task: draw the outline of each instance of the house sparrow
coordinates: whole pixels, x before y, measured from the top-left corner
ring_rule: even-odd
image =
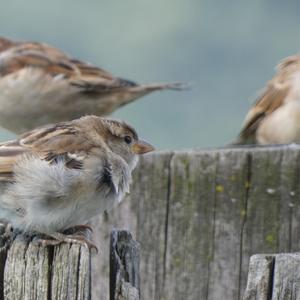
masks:
[[[126,123],[111,119],[98,117],[90,115],[71,121],[46,126],[21,135],[18,139],[0,144],[0,218],[10,223],[15,229],[30,233],[41,233],[55,240],[43,241],[45,245],[65,242],[77,242],[90,246],[94,246],[87,238],[81,235],[64,234],[64,231],[70,228],[84,228],[89,226],[80,225],[93,217],[109,209],[122,200],[129,187],[131,180],[131,173],[138,162],[138,155],[149,152],[154,149],[151,145],[139,139],[135,130]]]
[[[178,90],[184,87],[183,83],[152,84],[140,85],[134,82],[114,76],[106,71],[88,63],[73,58],[60,50],[45,44],[33,42],[21,42],[13,41],[0,37],[0,126],[17,133],[32,129],[42,125],[64,121],[80,117],[86,114],[95,114],[101,116],[108,115],[120,107],[133,101],[138,98],[154,91],[168,89]]]
[[[300,143],[300,55],[295,55],[285,59],[277,66],[277,72],[273,78],[269,81],[262,94],[246,116],[243,127],[240,133],[236,144],[275,144]]]

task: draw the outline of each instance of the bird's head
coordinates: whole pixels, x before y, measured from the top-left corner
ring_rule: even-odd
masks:
[[[138,138],[138,136],[134,128],[122,121],[114,120],[115,119],[102,118],[103,125],[107,130],[106,142],[110,149],[115,153],[121,156],[129,165],[133,167],[136,163],[138,155],[144,154],[154,150],[154,147],[148,143]]]
[[[117,120],[109,118],[105,118],[93,116],[86,116],[79,119],[82,128],[83,126],[88,135],[95,141],[99,140],[100,144],[104,142],[107,147],[114,153],[120,156],[127,162],[132,170],[135,166],[139,155],[147,153],[154,150],[154,147],[148,143],[140,139],[139,138],[134,128],[122,121]]]

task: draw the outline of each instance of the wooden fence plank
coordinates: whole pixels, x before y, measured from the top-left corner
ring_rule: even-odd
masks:
[[[213,250],[214,205],[215,199],[215,176],[217,156],[214,152],[199,156],[190,153],[176,154],[173,158],[171,164],[170,193],[169,200],[166,257],[167,264],[165,273],[164,292],[163,299],[206,299],[208,291],[210,271],[210,264],[212,260]],[[197,198],[193,196],[197,194]]]
[[[219,153],[216,174],[216,188],[215,221],[213,259],[211,265],[211,272],[208,299],[214,300],[221,296],[225,299],[239,299],[239,294],[238,289],[240,282],[240,276],[242,256],[241,252],[243,239],[242,238],[244,224],[246,216],[247,202],[246,196],[247,196],[246,190],[249,183],[249,157],[247,152],[233,151]]]
[[[147,159],[142,160],[143,167],[138,169],[135,175],[136,182],[134,188],[134,193],[130,195],[136,204],[137,214],[136,238],[141,245],[141,255],[140,274],[146,274],[141,276],[141,289],[143,299],[161,299],[164,287],[164,279],[166,259],[165,255],[166,251],[166,236],[167,220],[168,202],[169,188],[170,162],[173,155],[171,152],[170,154],[156,155],[152,156]],[[148,176],[154,172],[155,176]]]

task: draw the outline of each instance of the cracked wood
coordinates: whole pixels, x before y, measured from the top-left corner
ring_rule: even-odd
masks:
[[[250,260],[248,280],[246,289],[243,300],[276,300],[280,299],[289,300],[299,299],[300,295],[299,291],[300,279],[300,253],[280,253],[282,254],[270,255],[263,254],[257,255],[253,255]]]
[[[63,244],[53,247],[48,247],[38,246],[36,243],[29,240],[23,235],[17,235],[8,250],[1,252],[1,267],[4,267],[3,286],[1,286],[1,293],[0,298],[7,300],[20,299],[29,300],[72,299],[91,300],[90,269],[90,253],[88,249],[78,245]]]

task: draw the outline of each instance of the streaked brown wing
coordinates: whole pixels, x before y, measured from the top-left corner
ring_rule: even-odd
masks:
[[[27,68],[36,68],[43,71],[47,75],[68,81],[69,85],[75,87],[81,93],[92,95],[96,95],[97,100],[99,95],[106,95],[115,92],[129,91],[134,94],[131,99],[137,98],[157,90],[169,89],[180,90],[186,88],[186,84],[178,83],[140,85],[130,80],[113,76],[112,74],[104,70],[89,63],[78,60],[71,57],[62,51],[46,44],[33,42],[14,42],[9,40],[3,39],[3,49],[5,49],[0,57],[0,77],[6,76]],[[1,48],[1,39],[0,46]]]
[[[82,169],[83,165],[83,159],[85,158],[83,155],[79,156],[81,155],[72,154],[67,152],[59,154],[58,154],[50,152],[44,157],[44,160],[48,161],[50,164],[54,164],[60,162],[58,161],[63,161],[66,167],[70,169]]]
[[[5,76],[19,71],[24,68],[38,68],[43,70],[43,71],[51,76],[63,75],[64,78],[69,78],[73,76],[73,74],[78,73],[75,66],[71,63],[69,61],[67,56],[53,48],[37,44],[29,43],[22,44],[18,44],[8,49],[4,52],[2,52],[2,56],[0,58],[0,75]]]
[[[105,92],[112,89],[122,88],[125,86],[136,86],[134,82],[123,79],[117,78],[112,75],[108,72],[91,64],[72,58],[65,53],[56,48],[50,46],[46,44],[30,42],[15,42],[5,39],[0,40],[0,52],[1,50],[1,44],[5,55],[0,56],[0,76],[5,76],[19,71],[24,68],[37,68],[43,70],[47,74],[54,77],[60,74],[62,79],[69,80],[70,85],[78,87],[83,92]]]
[[[1,37],[0,40],[0,77],[6,76],[17,72],[27,68],[35,68],[44,72],[45,76],[50,76],[54,77],[58,80],[66,80],[68,84],[76,89],[78,93],[89,94],[91,100],[94,95],[96,100],[101,96],[109,95],[112,93],[124,93],[117,95],[121,98],[128,99],[123,103],[131,101],[154,91],[167,89],[180,90],[187,88],[187,84],[179,82],[162,84],[154,84],[140,85],[130,80],[113,76],[112,74],[100,68],[89,63],[78,60],[71,57],[62,51],[47,44],[34,42],[17,42],[2,38],[3,50],[1,54]]]
[[[114,78],[114,76],[108,72],[100,68],[88,63],[75,59],[70,59],[70,62],[80,71],[80,75],[83,77],[88,78],[102,78],[108,80],[113,80]]]
[[[249,140],[253,139],[257,129],[260,123],[266,116],[274,111],[282,105],[289,91],[289,86],[282,89],[278,89],[273,86],[269,86],[255,104],[250,110],[246,117],[245,123],[243,128],[239,136],[244,140]]]
[[[34,130],[22,136],[19,140],[20,145],[36,153],[45,160],[51,154],[52,158],[54,156],[63,155],[66,153],[74,154],[83,152],[85,153],[95,146],[86,138],[86,134],[79,129],[72,125],[73,121],[70,121],[48,126]]]
[[[50,163],[54,163],[59,160],[63,160],[68,168],[80,169],[85,155],[94,145],[87,140],[84,134],[77,127],[72,126],[73,122],[72,121],[53,125],[46,126],[42,128],[36,129],[22,135],[19,139],[0,144],[0,181],[11,181],[13,178],[13,171],[14,165],[21,154],[30,153],[38,156],[42,159],[46,160]]]

